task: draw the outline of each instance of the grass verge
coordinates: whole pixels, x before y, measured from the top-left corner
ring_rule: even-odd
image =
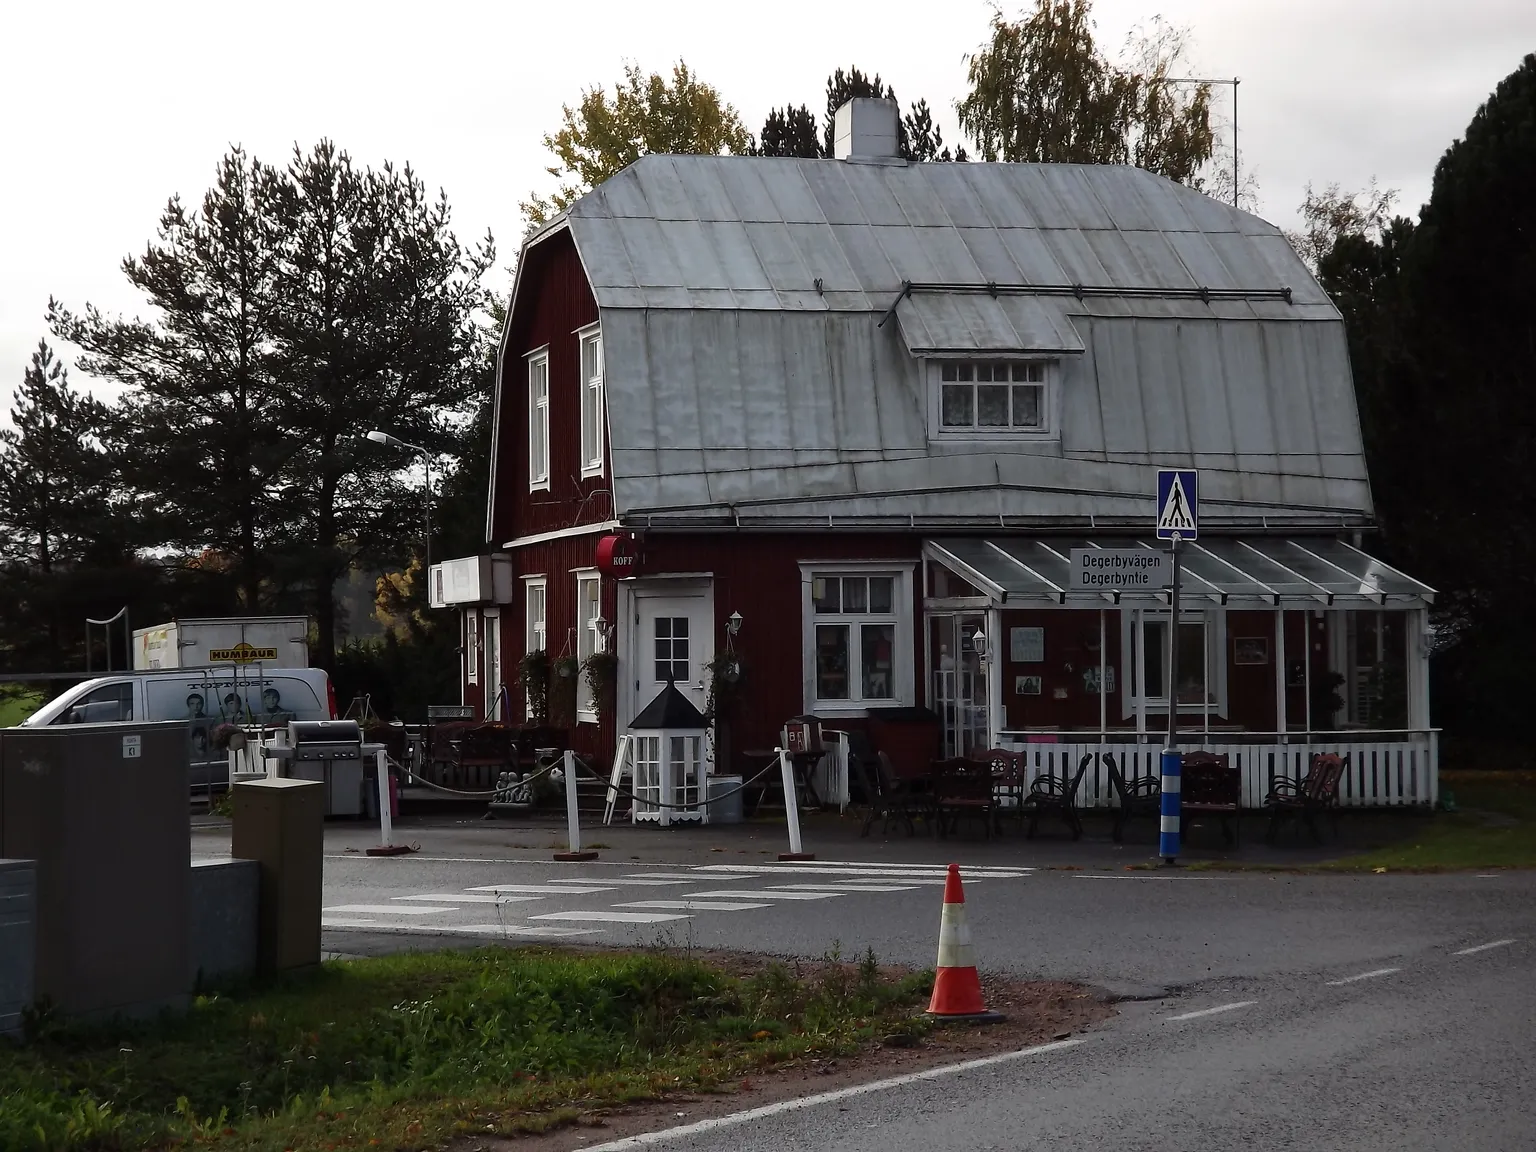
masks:
[[[32,714],[41,704],[43,698],[40,694],[15,684],[0,684],[0,728],[16,726]]]
[[[805,979],[776,964],[743,976],[696,960],[654,953],[601,954],[490,948],[465,952],[418,953],[336,963],[245,991],[197,997],[191,1012],[150,1022],[58,1026],[33,1018],[29,1044],[0,1048],[0,1147],[9,1151],[186,1147],[253,1150],[431,1147],[462,1133],[511,1135],[569,1122],[586,1110],[727,1085],[747,1073],[813,1055],[849,1053],[874,1037],[922,1033],[926,1023],[913,1015],[931,984],[931,973],[886,978],[871,955],[856,966],[830,958]]]
[[[1443,771],[1440,784],[1442,795],[1454,795],[1456,812],[1438,813],[1405,842],[1332,861],[1321,867],[1333,870],[1442,871],[1485,868],[1536,867],[1536,771]]]

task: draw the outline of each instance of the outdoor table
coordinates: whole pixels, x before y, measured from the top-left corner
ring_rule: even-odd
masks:
[[[802,807],[811,807],[819,809],[823,804],[815,789],[812,777],[815,767],[824,753],[807,751],[796,753],[785,752],[790,761],[798,793],[803,794],[804,802],[797,794],[797,802]],[[761,758],[765,760],[776,759],[779,754],[778,750],[748,750],[742,754],[751,759]],[[764,792],[768,791],[765,785]]]

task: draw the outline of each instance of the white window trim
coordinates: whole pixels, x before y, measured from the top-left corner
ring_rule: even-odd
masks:
[[[1181,608],[1180,623],[1204,622],[1206,630],[1207,665],[1212,674],[1208,684],[1216,698],[1209,706],[1211,716],[1225,718],[1228,713],[1228,641],[1226,612],[1219,610],[1188,610]],[[1135,612],[1124,608],[1121,612],[1121,654],[1122,673],[1120,685],[1124,718],[1136,715],[1137,703],[1133,681],[1135,670],[1132,664],[1132,632]],[[1144,709],[1148,715],[1168,715],[1169,699],[1164,697],[1147,697]],[[1159,620],[1166,621],[1169,615],[1168,609],[1143,609],[1140,615],[1143,623]],[[1205,706],[1197,704],[1179,704],[1179,714],[1187,716],[1204,712]]]
[[[523,611],[524,636],[523,647],[523,654],[537,650],[534,646],[536,631],[543,641],[542,649],[548,651],[548,607],[547,578],[543,575],[522,576],[524,594]],[[535,630],[532,612],[532,594],[534,589],[539,589],[542,607],[542,617],[539,621],[539,628]],[[532,714],[528,704],[526,691],[523,695],[525,717],[531,719]],[[503,669],[503,681],[507,678]]]
[[[929,440],[935,442],[957,442],[1033,443],[1058,441],[1062,437],[1059,425],[1060,399],[1060,358],[1055,356],[1008,354],[975,354],[960,356],[929,357],[922,363],[927,392]],[[945,362],[1035,362],[1044,364],[1042,428],[1038,429],[957,429],[943,427],[941,420],[941,367]]]
[[[578,345],[578,372],[582,371],[584,345],[589,340],[595,340],[597,351],[597,374],[595,381],[584,377],[580,381],[580,441],[583,456],[580,474],[582,478],[602,477],[605,471],[606,436],[605,380],[606,373],[600,324],[595,323],[576,330]],[[591,430],[595,439],[596,451],[595,456],[588,456],[586,452],[588,411],[586,402],[589,390],[595,394],[592,416],[597,425]]]
[[[481,646],[480,614],[477,609],[469,608],[464,611],[466,683],[478,686],[480,678]]]
[[[601,577],[597,569],[593,568],[571,569],[576,581],[576,610],[577,658],[579,663],[584,663],[589,654],[603,650],[602,638],[596,627],[596,620],[601,619]],[[595,698],[584,701],[584,696],[588,691],[584,671],[577,672],[581,678],[577,686],[577,722],[597,724],[599,720]],[[583,621],[580,616],[586,602],[583,593],[587,584],[596,584],[598,592],[596,603],[598,615],[590,621]],[[584,702],[592,706],[583,707]]]
[[[804,712],[820,716],[862,716],[884,707],[912,706],[916,703],[914,653],[913,589],[917,566],[915,562],[823,560],[819,561],[800,561],[803,693]],[[813,577],[818,574],[855,575],[889,575],[894,577],[893,603],[896,626],[894,661],[895,681],[893,698],[879,701],[819,701],[816,696],[815,633],[816,616],[812,598]]]
[[[550,402],[549,349],[546,345],[527,354],[525,358],[528,366],[527,394],[529,491],[551,491],[550,427],[549,410]],[[540,404],[534,392],[533,375],[535,367],[543,367],[544,385],[542,428],[538,415]],[[544,467],[541,475],[533,471],[535,436],[542,432],[542,458]]]

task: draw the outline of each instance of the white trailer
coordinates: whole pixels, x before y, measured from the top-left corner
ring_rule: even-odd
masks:
[[[179,619],[133,632],[133,669],[138,670],[174,669],[227,665],[272,668],[304,668],[309,666],[308,635],[310,620],[303,616],[268,616],[260,617],[198,618]]]

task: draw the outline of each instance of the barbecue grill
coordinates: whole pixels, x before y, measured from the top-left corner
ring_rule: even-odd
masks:
[[[267,756],[280,762],[282,776],[319,781],[325,785],[325,816],[357,816],[363,812],[362,786],[363,774],[362,730],[354,720],[329,720],[325,721],[293,721],[288,724],[286,746],[269,746],[264,750]]]

